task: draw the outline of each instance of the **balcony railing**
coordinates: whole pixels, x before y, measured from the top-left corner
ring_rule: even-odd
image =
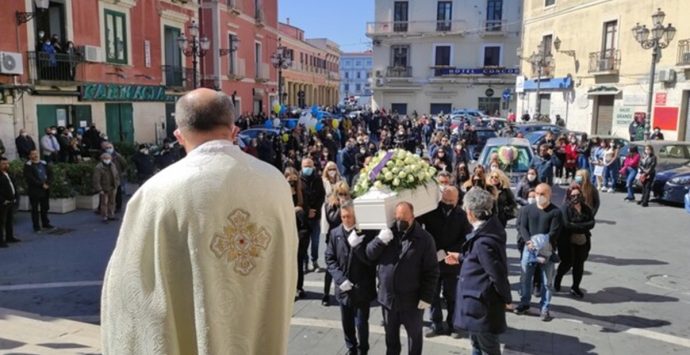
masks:
[[[690,66],[690,39],[686,39],[684,40],[680,40],[678,46],[678,57],[677,64],[680,66]]]
[[[265,14],[263,9],[259,8],[257,8],[255,12],[255,21],[256,25],[261,27],[264,26],[265,20]]]
[[[500,19],[496,20],[485,20],[484,22],[483,29],[483,33],[486,34],[495,34],[504,32],[508,29],[506,27],[507,23],[506,20]]]
[[[589,73],[613,73],[618,72],[619,68],[620,58],[620,51],[615,49],[611,49],[603,51],[590,53],[589,59]]]
[[[433,20],[431,21],[399,21],[371,22],[367,23],[367,35],[371,36],[382,35],[387,35],[419,33],[428,33],[443,32],[462,33],[465,29],[465,21],[459,20]]]
[[[242,2],[242,0],[227,0],[227,8],[233,13],[237,15],[239,15],[240,14],[242,10],[241,6]]]
[[[77,54],[71,54],[57,53],[51,54],[43,52],[35,52],[31,51],[27,53],[30,70],[30,79],[33,84],[44,82],[72,84],[83,80],[84,75],[82,55]]]
[[[541,69],[541,75],[539,72],[539,67],[533,64],[532,69],[532,76],[535,78],[552,78],[554,75],[555,71],[555,67],[554,65],[550,65],[542,66]]]
[[[269,65],[266,63],[262,63],[258,69],[256,73],[256,78],[254,79],[258,82],[263,83],[270,81],[270,72]]]
[[[246,76],[246,63],[245,59],[241,58],[238,58],[234,64],[235,67],[231,69],[229,73],[228,74],[229,78],[233,80],[241,80],[245,78]]]
[[[162,65],[161,68],[163,77],[165,81],[164,84],[167,88],[179,90],[192,90],[194,85],[193,81],[193,77],[194,77],[192,68],[184,68],[178,65]]]
[[[386,73],[386,77],[393,78],[408,78],[412,77],[412,67],[406,66],[408,67],[402,66],[391,66],[393,67],[388,67]]]

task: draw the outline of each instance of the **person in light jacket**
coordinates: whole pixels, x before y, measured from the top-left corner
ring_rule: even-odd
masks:
[[[116,165],[112,163],[112,156],[108,153],[104,153],[100,155],[101,162],[96,165],[93,175],[93,186],[95,191],[99,193],[100,197],[100,212],[104,223],[106,223],[110,220],[115,220],[116,196],[120,182],[120,175]]]

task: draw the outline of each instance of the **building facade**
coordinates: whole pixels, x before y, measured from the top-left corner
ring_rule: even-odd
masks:
[[[307,107],[312,105],[329,106],[336,105],[338,100],[338,90],[340,79],[338,72],[340,60],[340,51],[338,45],[333,41],[321,38],[315,39],[306,39],[303,30],[290,24],[288,18],[288,22],[279,24],[282,45],[287,48],[287,52],[292,61],[290,67],[282,71],[283,79],[283,102],[289,106]]]
[[[341,58],[340,69],[341,84],[339,94],[339,100],[342,104],[347,99],[356,99],[360,105],[370,105],[372,94],[371,81],[372,83],[373,51],[363,52],[343,53]]]
[[[478,108],[489,113],[506,112],[514,106],[515,100],[512,92],[519,65],[515,50],[519,47],[522,16],[522,1],[487,0],[475,1],[472,7],[464,1],[388,0],[375,0],[375,22],[367,24],[367,36],[372,39],[374,60],[373,107],[390,109],[399,113],[448,113],[454,108]]]
[[[46,127],[74,125],[78,129],[94,125],[113,142],[160,142],[174,132],[174,104],[179,97],[195,86],[192,78],[197,77],[196,86],[209,86],[234,94],[241,111],[268,111],[270,94],[276,91],[276,70],[261,71],[277,44],[277,0],[209,1],[173,0],[50,0],[48,9],[38,9],[33,0],[9,1],[0,12],[0,30],[11,35],[0,38],[0,52],[2,67],[0,71],[0,137],[5,143],[10,157],[15,157],[13,140],[23,127],[37,142]],[[227,57],[220,57],[219,49],[227,46],[228,32],[236,32],[241,39],[236,58],[246,58],[245,71],[251,77],[241,80],[218,74],[227,69]],[[180,35],[191,38],[191,23],[196,23],[200,29],[197,38],[208,37],[211,47],[200,60],[194,75],[191,57],[186,56],[177,40]],[[257,42],[261,44],[261,50],[255,52]],[[239,7],[244,10],[230,10]]]
[[[568,129],[595,134],[611,134],[629,139],[628,127],[635,115],[646,116],[649,90],[652,50],[643,49],[634,36],[632,29],[639,23],[651,28],[653,15],[660,6],[665,13],[665,24],[672,23],[678,31],[658,61],[652,95],[651,126],[659,126],[667,139],[689,140],[690,136],[688,109],[690,102],[690,26],[679,18],[688,2],[682,0],[650,1],[617,0],[526,0],[522,57],[528,57],[540,48],[549,57],[542,69],[542,76],[538,74],[539,67],[523,60],[522,69],[525,76],[518,80],[515,90],[520,91],[517,112],[534,114],[539,106],[540,112],[553,118],[557,114],[566,119]]]

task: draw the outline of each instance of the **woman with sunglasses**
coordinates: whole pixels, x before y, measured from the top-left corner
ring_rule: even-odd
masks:
[[[570,294],[578,298],[583,298],[584,294],[580,289],[580,285],[584,272],[584,264],[588,257],[591,246],[591,231],[595,224],[594,215],[591,208],[586,204],[584,198],[581,188],[577,183],[572,183],[567,191],[567,202],[561,209],[563,220],[563,227],[561,235],[558,242],[558,254],[561,258],[554,284],[554,289],[560,293],[562,277],[572,268],[572,272],[573,282],[571,287]]]
[[[516,212],[517,204],[515,197],[510,188],[510,180],[501,169],[495,169],[490,172],[487,181],[487,186],[493,186],[493,193],[496,202],[494,208],[498,218],[505,229],[507,221],[516,218]]]
[[[348,184],[344,181],[338,181],[334,186],[326,201],[325,205],[326,219],[328,223],[328,227],[326,235],[326,244],[329,244],[331,232],[335,229],[342,223],[341,218],[341,206],[346,202],[352,200],[349,190],[350,190]],[[322,306],[330,306],[330,292],[332,281],[332,276],[328,271],[325,273],[324,286],[324,295],[322,299]]]

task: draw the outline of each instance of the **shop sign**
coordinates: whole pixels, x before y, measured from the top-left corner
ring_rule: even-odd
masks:
[[[164,86],[132,85],[115,84],[94,83],[90,84],[85,84],[81,86],[80,101],[138,101],[161,102],[174,102],[176,97],[171,95],[167,95]]]

